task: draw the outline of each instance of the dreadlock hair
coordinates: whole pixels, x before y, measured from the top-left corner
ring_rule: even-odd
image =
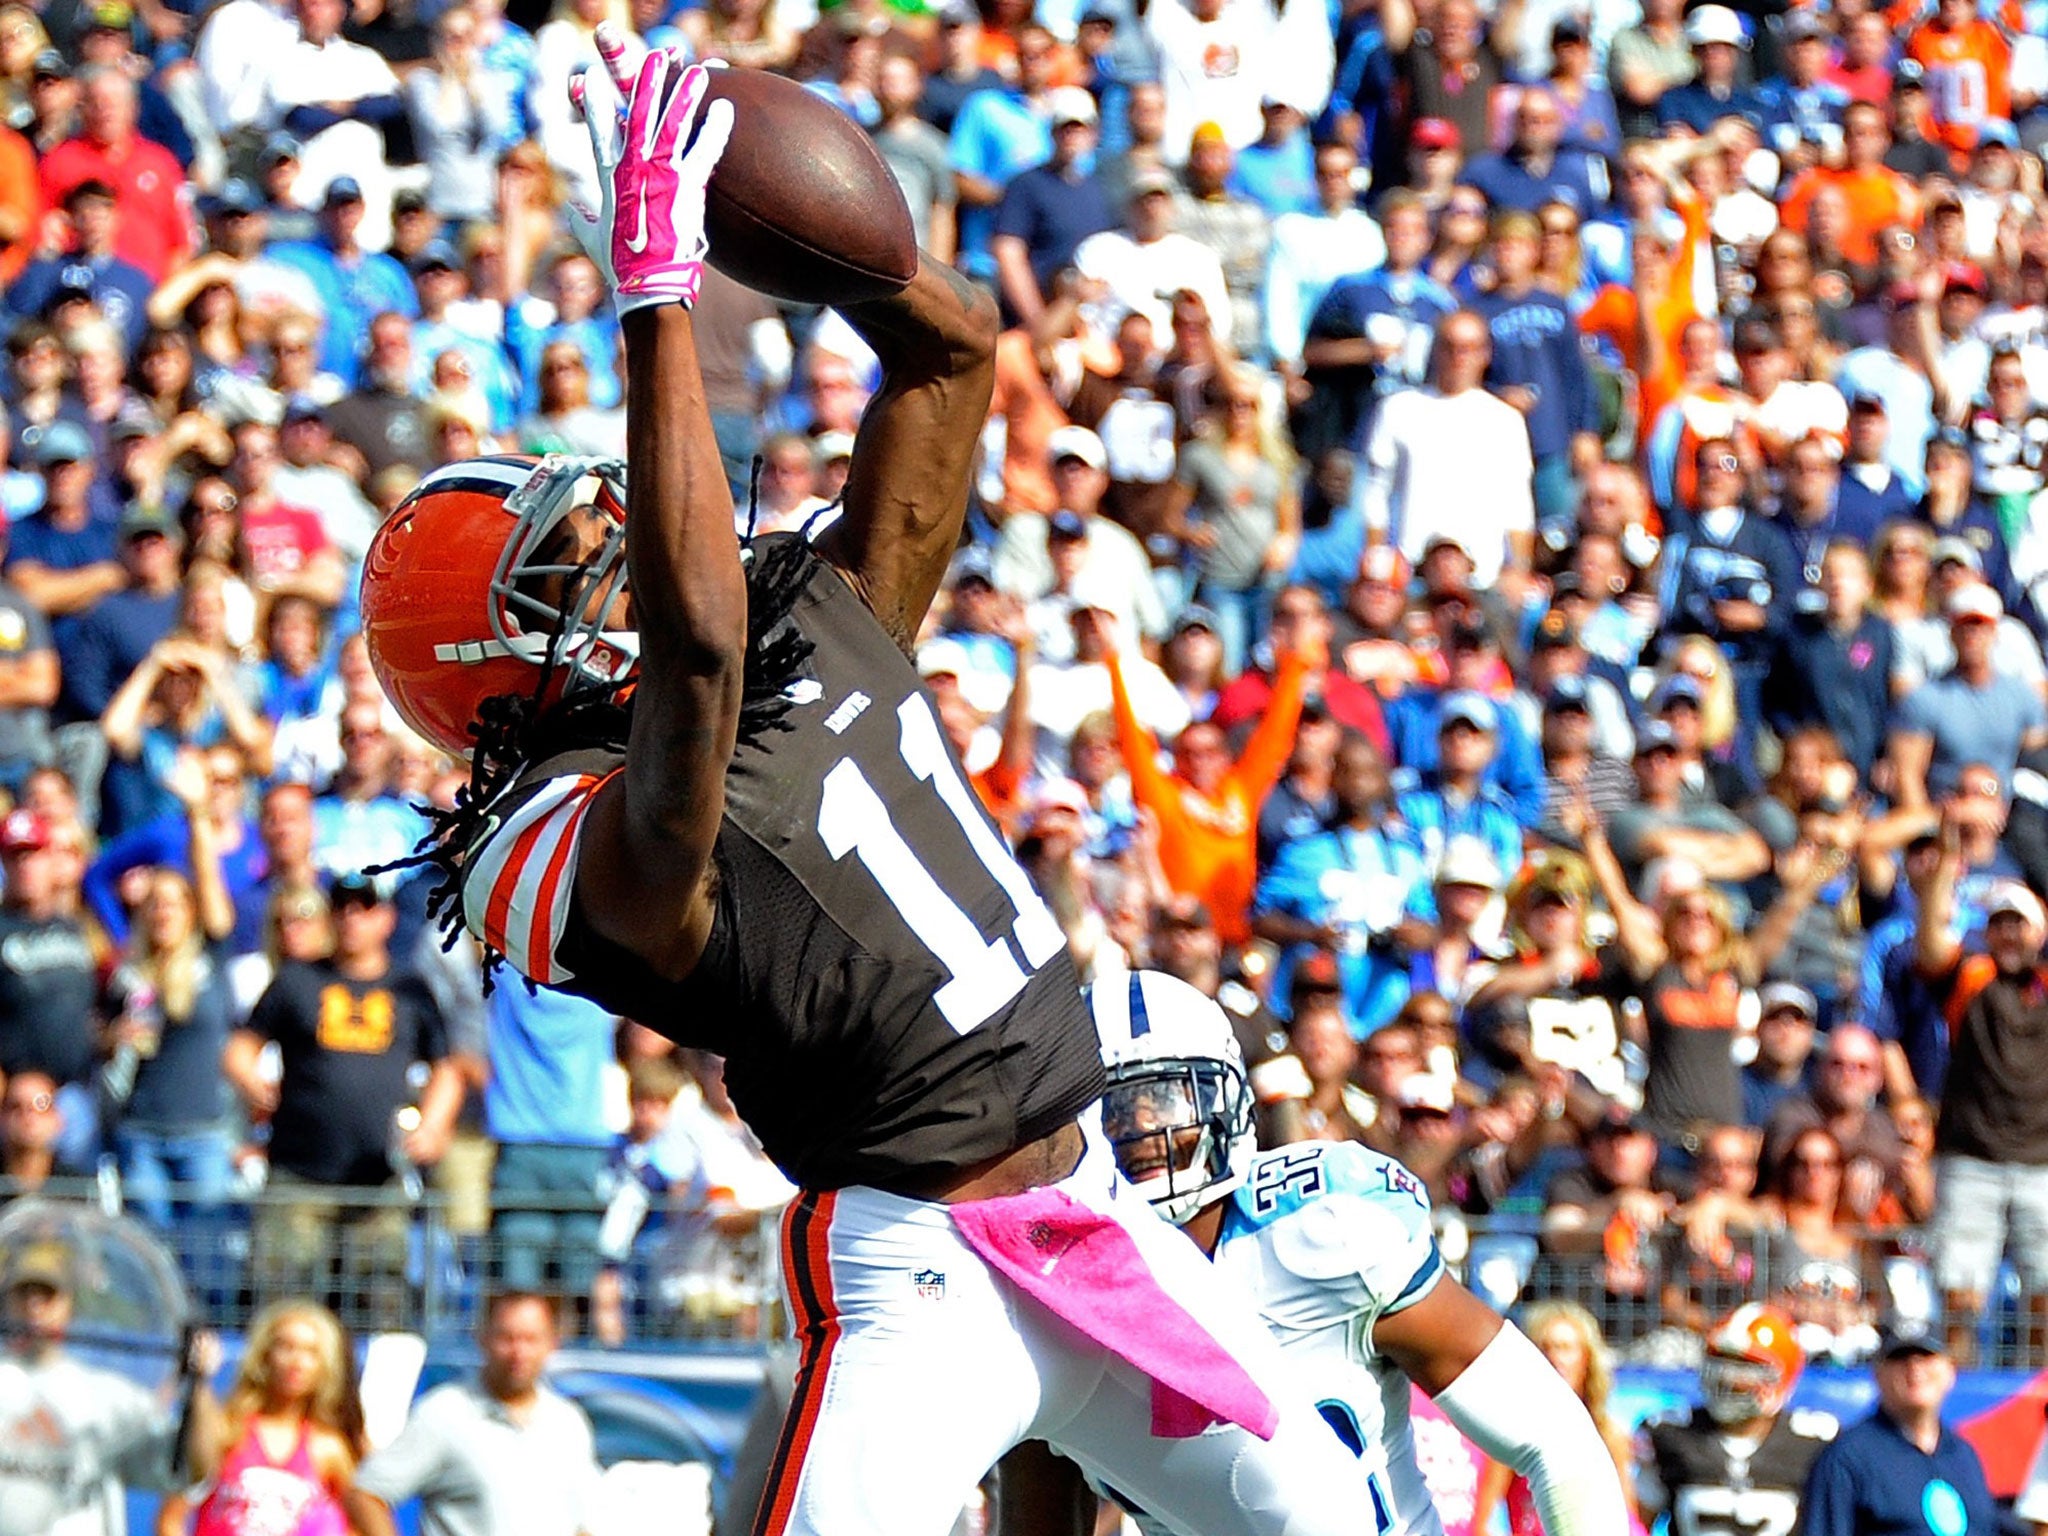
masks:
[[[442,935],[443,949],[452,948],[463,932],[462,885],[464,860],[486,825],[488,809],[531,764],[572,751],[622,748],[630,735],[633,698],[626,679],[598,685],[552,706],[543,706],[559,664],[559,645],[551,645],[530,694],[497,694],[482,701],[469,733],[474,741],[471,775],[448,808],[418,804],[430,827],[409,856],[370,869],[372,874],[431,867],[438,877],[428,895],[427,915]],[[789,729],[787,688],[811,656],[813,644],[789,619],[817,558],[804,534],[754,535],[760,461],[755,459],[750,486],[748,534],[740,551],[747,591],[747,634],[736,745],[754,745],[771,732]],[[562,634],[586,597],[584,582],[571,582],[558,608],[556,632]],[[486,945],[482,972],[487,993],[504,956]]]

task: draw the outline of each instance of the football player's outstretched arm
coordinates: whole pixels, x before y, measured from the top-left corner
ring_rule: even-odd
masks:
[[[1585,1407],[1527,1337],[1447,1276],[1419,1302],[1376,1322],[1373,1344],[1424,1389],[1464,1435],[1489,1456],[1527,1478],[1549,1536],[1626,1536],[1629,1526],[1627,1501],[1613,1456]]]
[[[706,405],[690,314],[702,276],[705,187],[731,129],[730,103],[703,104],[709,75],[661,52],[649,53],[628,80],[619,36],[605,27],[596,38],[607,69],[589,72],[581,102],[608,197],[594,228],[582,230],[587,245],[605,249],[628,356],[628,503],[626,548],[633,624],[640,638],[640,664],[624,773],[595,797],[579,862],[578,896],[597,929],[668,977],[687,975],[701,954],[712,916],[706,876],[723,806],[723,777],[736,737],[746,646],[746,593],[729,493]],[[622,120],[612,85],[625,95]]]
[[[991,297],[926,252],[915,277],[902,292],[887,299],[843,307],[842,313],[879,355],[884,378],[860,425],[844,492],[842,516],[818,540],[819,552],[845,575],[898,644],[909,651],[959,540],[973,463],[992,395],[998,316]]]

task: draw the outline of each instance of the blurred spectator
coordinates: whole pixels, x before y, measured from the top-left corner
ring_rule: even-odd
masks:
[[[1174,770],[1170,775],[1158,765],[1158,741],[1137,713],[1119,654],[1113,648],[1106,657],[1121,747],[1136,803],[1154,813],[1160,824],[1160,858],[1169,886],[1208,904],[1225,943],[1240,943],[1250,936],[1248,913],[1253,887],[1257,808],[1282,773],[1298,721],[1308,669],[1318,658],[1313,651],[1292,650],[1278,657],[1278,675],[1272,703],[1235,760],[1221,729],[1212,724],[1197,721],[1181,731],[1174,745]]]
[[[1162,637],[1167,627],[1165,608],[1152,577],[1152,563],[1135,537],[1100,513],[1102,500],[1109,483],[1108,455],[1101,438],[1084,427],[1063,426],[1052,433],[1046,446],[1053,479],[1055,514],[1073,514],[1082,528],[1080,556],[1089,595],[1103,599],[1098,605],[1113,616],[1125,639]],[[989,560],[989,574],[995,588],[1027,602],[1040,598],[1053,583],[1051,517],[1019,509],[1007,517]]]
[[[990,243],[1005,186],[1018,174],[1051,158],[1050,95],[1058,45],[1049,30],[1033,22],[1017,31],[1015,84],[994,84],[966,95],[950,127],[950,150],[958,197],[958,231],[960,266],[971,275],[987,279],[995,273]]]
[[[93,64],[78,76],[80,107],[77,135],[49,150],[39,169],[45,200],[61,207],[79,184],[95,180],[113,191],[116,255],[142,271],[153,284],[168,276],[193,248],[192,233],[183,197],[186,187],[184,172],[168,149],[141,137],[137,130],[138,104],[136,83],[117,64]]]
[[[42,815],[23,807],[0,819],[0,875],[4,875],[4,894],[0,894],[0,1069],[10,1080],[25,1069],[46,1072],[62,1094],[68,1151],[81,1151],[95,1144],[97,1119],[90,1083],[96,1050],[97,961],[80,917],[64,911],[61,873],[51,849],[52,829]]]
[[[252,1259],[262,1290],[330,1291],[337,1262],[343,1294],[357,1296],[380,1318],[394,1315],[406,1257],[407,1210],[403,1204],[342,1205],[341,1190],[398,1184],[394,1155],[417,1167],[434,1164],[446,1148],[463,1092],[459,1067],[447,1054],[441,1014],[419,977],[395,963],[389,948],[396,913],[367,877],[349,874],[330,883],[336,937],[333,958],[285,964],[229,1044],[225,1070],[251,1112],[272,1117],[269,1186],[275,1197],[257,1215]],[[257,1068],[264,1042],[277,1043],[283,1075],[273,1084]],[[414,1087],[414,1064],[430,1069],[424,1087]]]
[[[1889,746],[1901,802],[1915,808],[1948,791],[1965,763],[1984,762],[2008,785],[2021,753],[2048,743],[2048,718],[2038,689],[1995,667],[1994,649],[2004,609],[1995,591],[1979,582],[1957,587],[1943,604],[1956,660],[1951,670],[1922,684],[1900,701]]]
[[[1090,236],[1118,227],[1119,211],[1090,166],[1098,138],[1095,100],[1079,87],[1065,86],[1050,92],[1051,158],[1016,174],[1005,186],[990,235],[990,250],[1001,295],[1009,311],[1026,327],[1035,326],[1043,313],[1055,274],[1072,263],[1079,245]]]
[[[1956,1363],[1930,1328],[1901,1321],[1887,1327],[1874,1365],[1878,1408],[1869,1418],[1844,1430],[1816,1459],[1806,1486],[1801,1515],[1802,1529],[1816,1536],[1869,1536],[1913,1522],[1964,1530],[1997,1529],[2000,1521],[1976,1450],[1941,1420],[1942,1408],[1955,1383]],[[1945,9],[1955,8],[1959,0],[1946,0]]]
[[[56,1081],[48,1072],[33,1067],[8,1072],[0,1099],[0,1202],[36,1194],[55,1175],[66,1170],[59,1162],[58,1152],[65,1139],[65,1124]]]
[[[518,124],[518,104],[488,70],[478,50],[482,25],[469,7],[457,5],[443,12],[433,25],[434,53],[428,65],[410,72],[403,84],[404,101],[416,148],[431,174],[428,190],[432,207],[451,218],[486,219],[495,208],[496,156],[513,141]]]
[[[1220,339],[1229,336],[1232,312],[1229,289],[1218,253],[1176,228],[1175,178],[1162,168],[1142,168],[1134,172],[1128,185],[1124,227],[1089,236],[1075,252],[1074,265],[1082,277],[1095,280],[1106,287],[1098,323],[1107,328],[1119,324],[1124,313],[1139,312],[1151,322],[1155,338],[1169,335],[1175,318],[1169,303],[1184,290],[1199,297],[1211,334]]]
[[[1650,137],[1657,127],[1657,105],[1666,93],[1691,81],[1698,69],[1683,23],[1683,0],[1644,0],[1639,23],[1615,33],[1608,51],[1609,77],[1620,113],[1620,127],[1623,140]]]
[[[1358,205],[1354,182],[1358,172],[1358,156],[1348,144],[1335,142],[1316,145],[1313,158],[1314,204],[1305,208],[1275,210],[1270,251],[1261,298],[1265,346],[1276,366],[1297,373],[1311,320],[1336,282],[1375,270],[1386,260],[1386,246],[1379,224]]]
[[[305,1535],[337,1527],[344,1518],[341,1503],[365,1448],[363,1409],[356,1390],[349,1342],[334,1314],[307,1302],[282,1302],[265,1309],[250,1323],[236,1380],[224,1402],[216,1402],[204,1386],[195,1396],[189,1451],[194,1478],[211,1485],[196,1514],[198,1536],[252,1536],[257,1529],[281,1528]],[[289,1444],[282,1457],[272,1447]]]
[[[1264,272],[1271,236],[1270,217],[1257,203],[1235,193],[1232,180],[1234,157],[1231,145],[1216,124],[1205,122],[1195,129],[1175,200],[1174,228],[1215,253],[1220,262],[1232,305],[1227,318],[1210,309],[1219,339],[1225,337],[1241,356],[1255,353],[1261,340],[1257,288]]]
[[[944,261],[951,261],[955,250],[957,192],[945,135],[917,114],[928,85],[915,58],[891,53],[879,65],[875,94],[879,118],[870,133],[905,194],[919,245]],[[685,12],[687,18],[704,12]]]
[[[610,1057],[610,1016],[587,1001],[567,994],[516,986],[494,987],[486,1000],[489,1078],[483,1091],[487,1129],[498,1150],[491,1177],[492,1223],[502,1284],[508,1289],[588,1296],[594,1275],[602,1209],[597,1193],[615,1138],[609,1125],[604,1076]]]
[[[344,1500],[350,1525],[367,1536],[396,1536],[392,1510],[418,1496],[424,1528],[436,1532],[493,1531],[516,1527],[539,1536],[565,1536],[591,1529],[599,1472],[589,1423],[582,1411],[543,1381],[557,1344],[559,1322],[549,1299],[529,1292],[495,1292],[484,1305],[479,1330],[481,1365],[475,1377],[440,1386],[418,1401],[398,1438],[365,1460]]]
[[[1818,1062],[1814,1087],[1781,1101],[1766,1124],[1767,1155],[1774,1164],[1799,1132],[1814,1125],[1825,1126],[1834,1136],[1844,1155],[1844,1207],[1859,1221],[1872,1225],[1887,1225],[1886,1196],[1890,1196],[1889,1219],[1925,1220],[1933,1208],[1932,1180],[1914,1188],[1904,1181],[1903,1144],[1888,1112],[1877,1103],[1885,1071],[1879,1039],[1861,1024],[1840,1022],[1830,1032]]]
[[[1812,1057],[1819,1006],[1811,993],[1794,983],[1776,982],[1759,989],[1755,1057],[1742,1067],[1743,1125],[1760,1128],[1769,1123],[1782,1104],[1803,1099],[1809,1094],[1815,1077]]]

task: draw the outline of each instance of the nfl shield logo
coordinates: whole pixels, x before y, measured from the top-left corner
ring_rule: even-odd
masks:
[[[923,1269],[913,1273],[913,1282],[920,1297],[927,1300],[943,1300],[946,1282],[944,1273],[933,1269]]]

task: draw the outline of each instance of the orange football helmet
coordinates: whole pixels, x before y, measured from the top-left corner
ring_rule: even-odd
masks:
[[[546,668],[553,667],[542,706],[592,687],[617,685],[630,675],[638,660],[638,635],[600,627],[624,577],[625,467],[619,460],[553,455],[541,459],[506,454],[457,462],[431,471],[378,529],[364,557],[361,618],[370,660],[384,691],[410,727],[437,746],[466,756],[481,701],[499,694],[533,695]],[[593,505],[612,525],[600,549],[579,563],[548,558],[549,538],[569,511]],[[535,596],[534,581],[561,577],[564,595],[557,607]]]
[[[1749,1303],[1738,1308],[1709,1331],[1700,1379],[1709,1413],[1719,1422],[1732,1424],[1776,1414],[1788,1399],[1805,1364],[1805,1356],[1795,1337],[1795,1323],[1789,1315],[1772,1305]]]

